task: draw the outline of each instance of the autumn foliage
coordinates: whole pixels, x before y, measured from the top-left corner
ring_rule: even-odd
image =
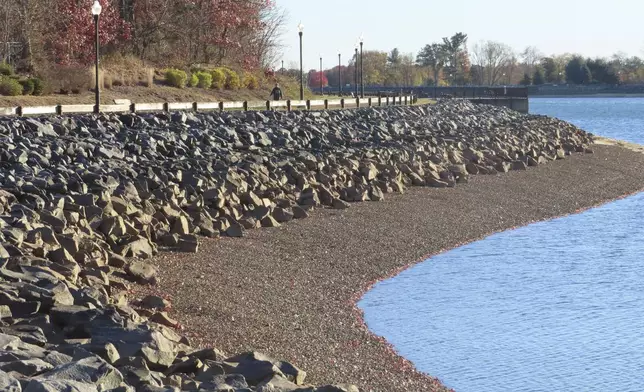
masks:
[[[324,72],[315,71],[311,71],[309,74],[309,86],[316,88],[319,88],[322,84],[322,87],[327,87],[329,83],[327,78]]]
[[[100,36],[101,57],[116,54],[136,57],[145,62],[162,67],[188,68],[191,64],[223,65],[235,68],[256,69],[269,65],[275,59],[280,31],[276,26],[282,24],[284,16],[272,0],[100,0],[103,9],[100,18]],[[76,66],[91,64],[94,60],[94,22],[90,11],[92,0],[13,0],[0,2],[0,17],[11,16],[11,23],[0,24],[0,36],[21,44],[20,58],[16,63],[20,69],[33,69],[57,65]]]
[[[77,0],[57,0],[54,12],[56,16],[50,19],[54,25],[51,33],[48,38],[48,43],[52,49],[52,56],[55,63],[62,64],[85,64],[93,62],[95,57],[94,44],[95,29],[93,20],[88,11],[87,7],[80,7]],[[102,0],[103,9],[100,17],[99,42],[101,46],[121,42],[127,42],[130,37],[130,25],[121,18],[117,8],[110,1]]]

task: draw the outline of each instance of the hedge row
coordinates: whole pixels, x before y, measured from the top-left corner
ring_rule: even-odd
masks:
[[[43,93],[44,85],[41,79],[35,78],[20,80],[15,77],[3,75],[4,76],[0,76],[0,95],[5,96],[34,95],[42,95]]]
[[[236,90],[243,87],[251,90],[259,87],[259,82],[257,77],[249,73],[245,73],[242,80],[238,73],[231,69],[226,67],[220,67],[211,70],[194,68],[189,78],[185,71],[177,69],[169,69],[165,71],[165,79],[167,85],[178,88],[193,87],[219,89]]]
[[[30,78],[21,80],[18,76],[14,74],[14,69],[10,64],[4,63],[0,63],[0,95],[7,96],[30,95],[42,95],[44,88],[43,80],[36,78]]]

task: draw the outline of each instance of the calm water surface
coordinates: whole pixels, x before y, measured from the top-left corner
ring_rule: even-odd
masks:
[[[404,356],[412,361],[419,369],[439,378],[448,386],[463,392],[529,391],[599,391],[644,392],[644,225],[644,194],[640,194],[576,215],[540,223],[498,234],[435,257],[377,285],[358,303],[365,313],[365,320],[374,333],[385,337]],[[531,99],[531,111],[566,119],[596,134],[644,144],[644,99],[559,99]]]
[[[644,144],[644,98],[531,98],[530,103],[530,112],[536,114],[543,114],[556,117],[573,123],[583,129],[598,135]]]

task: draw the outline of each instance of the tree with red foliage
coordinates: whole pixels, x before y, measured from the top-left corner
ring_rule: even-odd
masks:
[[[183,24],[190,27],[187,35],[191,37],[192,53],[191,57],[195,60],[199,59],[206,63],[221,63],[223,59],[236,54],[239,62],[246,68],[255,68],[258,64],[256,59],[242,55],[249,51],[248,45],[251,33],[261,27],[261,11],[266,5],[266,0],[192,0],[192,4],[188,6],[187,13]]]
[[[309,74],[309,86],[312,88],[319,88],[321,84],[323,88],[328,86],[328,80],[324,72],[316,71],[310,71]]]
[[[101,56],[116,52],[126,55],[132,54],[159,67],[188,67],[192,65],[224,65],[236,68],[242,67],[248,70],[260,70],[274,64],[279,55],[280,44],[279,39],[285,19],[284,11],[279,8],[274,0],[100,0],[103,10],[100,19],[100,34]],[[0,24],[0,34],[8,40],[20,42],[24,48],[20,59],[13,60],[24,69],[50,69],[53,64],[82,67],[94,61],[94,27],[90,11],[93,0],[0,0],[0,17],[10,15],[7,23]]]
[[[54,23],[49,40],[49,44],[53,49],[55,62],[59,64],[91,64],[94,60],[94,23],[90,10],[91,2],[79,2],[75,0],[57,0],[51,19]],[[100,0],[103,8],[100,18],[99,37],[99,44],[103,46],[118,42],[126,41],[129,37],[130,31],[129,24],[121,19],[118,8],[106,0]]]

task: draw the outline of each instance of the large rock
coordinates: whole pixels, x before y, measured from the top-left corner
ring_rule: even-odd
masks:
[[[58,366],[40,376],[41,380],[61,381],[73,381],[81,383],[91,384],[103,391],[104,390],[118,387],[123,380],[122,374],[115,368],[96,356],[85,358],[77,361]]]
[[[131,277],[138,281],[142,283],[155,283],[156,281],[157,268],[150,264],[142,261],[134,261],[126,266],[126,270]]]
[[[90,383],[85,383],[67,380],[48,380],[34,379],[29,382],[23,392],[99,392],[97,385]]]
[[[0,390],[7,392],[21,392],[22,388],[20,382],[15,378],[11,375],[3,371],[0,371]]]

